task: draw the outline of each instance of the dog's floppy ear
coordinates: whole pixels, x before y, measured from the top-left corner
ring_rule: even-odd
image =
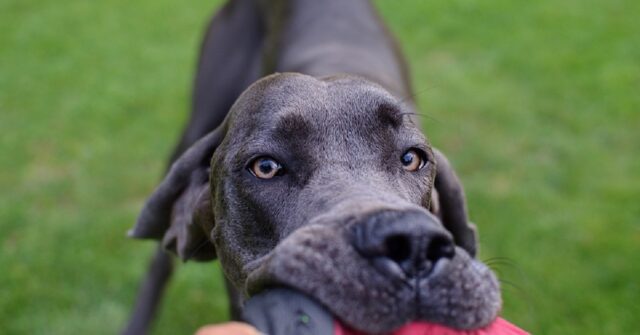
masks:
[[[215,130],[205,136],[195,143],[174,162],[164,179],[148,199],[141,212],[133,229],[129,231],[128,236],[136,238],[148,238],[161,240],[164,248],[175,253],[183,260],[193,259],[202,261],[215,259],[215,249],[208,236],[214,224],[209,178],[210,161],[214,151],[220,143],[223,137],[222,125]]]
[[[475,225],[468,221],[465,197],[462,186],[458,178],[448,160],[439,150],[433,148],[437,170],[433,189],[430,210],[440,218],[446,228],[453,236],[456,244],[464,249],[474,258],[477,251],[477,235]]]

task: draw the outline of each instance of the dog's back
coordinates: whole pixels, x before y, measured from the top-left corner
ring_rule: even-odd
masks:
[[[411,90],[407,67],[396,42],[380,19],[372,4],[367,0],[234,0],[226,3],[214,17],[209,25],[203,42],[194,85],[192,115],[172,160],[197,140],[221,124],[232,104],[251,83],[262,77],[275,72],[297,72],[319,77],[343,73],[362,76],[381,85],[399,98],[411,100]]]
[[[394,40],[391,36],[368,0],[323,0],[290,0],[284,1],[289,7],[282,9],[284,20],[281,28],[279,46],[273,50],[276,61],[272,70],[278,72],[298,72],[318,77],[346,73],[362,76],[383,86],[389,91],[402,97],[409,93],[409,82],[405,65]]]

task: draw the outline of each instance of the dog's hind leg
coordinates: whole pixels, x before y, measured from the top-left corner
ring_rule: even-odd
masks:
[[[127,335],[139,335],[147,333],[151,322],[155,314],[165,287],[170,278],[174,268],[172,256],[165,251],[162,247],[158,247],[151,263],[145,279],[139,290],[134,309],[128,324],[121,334]]]

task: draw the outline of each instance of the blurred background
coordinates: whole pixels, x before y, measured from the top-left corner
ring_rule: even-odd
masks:
[[[503,280],[504,317],[535,334],[632,334],[640,327],[640,2],[629,0],[562,0],[512,1],[503,0],[391,1],[375,1],[392,31],[397,35],[408,59],[425,127],[433,143],[449,155],[466,187],[470,216],[480,226],[481,258],[488,261]],[[204,26],[221,1],[199,0],[185,2],[162,0],[56,1],[0,0],[0,334],[115,334],[125,322],[155,243],[125,239],[145,198],[161,178],[169,155],[188,116],[192,75]],[[227,320],[226,300],[218,264],[180,264],[154,329],[156,334],[191,334],[200,324]]]

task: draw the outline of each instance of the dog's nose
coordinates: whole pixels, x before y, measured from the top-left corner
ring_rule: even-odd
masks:
[[[352,243],[361,255],[371,260],[374,266],[385,273],[402,279],[428,276],[440,260],[453,258],[455,252],[454,245],[451,235],[431,216],[421,212],[387,211],[382,211],[369,216],[365,220],[354,225],[352,231]]]

